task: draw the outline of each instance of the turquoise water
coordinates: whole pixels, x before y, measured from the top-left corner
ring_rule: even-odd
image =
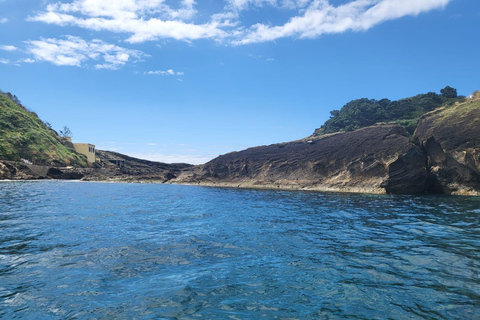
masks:
[[[48,182],[0,182],[0,318],[5,319],[480,319],[480,197],[437,197],[387,196],[223,189],[167,185]]]

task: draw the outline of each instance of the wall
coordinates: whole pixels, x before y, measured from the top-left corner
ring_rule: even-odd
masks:
[[[74,145],[76,152],[83,154],[88,157],[87,158],[88,162],[93,163],[95,162],[95,151],[93,152],[94,153],[90,152],[89,148],[93,148],[94,151],[95,149],[95,146],[87,143],[74,143]]]

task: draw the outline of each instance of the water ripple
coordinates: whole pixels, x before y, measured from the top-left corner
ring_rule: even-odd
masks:
[[[0,182],[0,318],[9,319],[422,319],[480,319],[480,198],[387,196],[227,189],[163,185],[46,182]]]

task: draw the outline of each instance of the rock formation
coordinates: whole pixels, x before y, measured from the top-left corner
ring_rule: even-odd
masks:
[[[174,182],[246,187],[284,188],[385,193],[383,183],[390,172],[397,185],[401,185],[403,189],[391,187],[392,191],[401,192],[406,188],[412,193],[422,192],[427,178],[422,150],[412,143],[401,126],[396,124],[380,124],[351,132],[345,132],[313,137],[291,142],[251,148],[243,151],[230,153],[219,157],[203,165],[186,169]],[[394,169],[389,168],[393,163]]]
[[[408,137],[404,129],[399,124],[379,124],[354,131],[309,137],[301,140],[252,148],[220,156],[204,165],[187,168],[170,182],[220,186],[228,186],[252,188],[276,188],[404,194],[433,193],[480,195],[480,100],[477,94],[465,102],[437,109],[423,116],[412,138]]]
[[[474,97],[465,102],[451,107],[438,109],[423,116],[414,134],[414,142],[423,148],[426,158],[427,169],[430,179],[439,192],[451,194],[460,194],[475,195],[480,194],[480,99]]]
[[[174,164],[169,164],[158,162],[139,159],[115,152],[107,151],[97,150],[96,155],[99,160],[92,169],[86,169],[82,172],[86,175],[82,180],[91,181],[114,181],[135,182],[140,181],[165,182],[174,178],[179,174],[181,170],[190,167],[191,165],[182,163]]]

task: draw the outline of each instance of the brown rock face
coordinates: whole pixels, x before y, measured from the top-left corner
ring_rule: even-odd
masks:
[[[397,193],[415,193],[424,191],[426,178],[425,163],[422,151],[410,141],[402,127],[396,124],[381,124],[355,131],[308,138],[291,142],[251,148],[243,151],[230,153],[219,157],[203,165],[187,169],[173,182],[186,183],[194,183],[246,187],[280,187],[285,188],[369,192],[380,192],[391,191]],[[383,184],[390,174],[392,178],[389,183]]]
[[[427,167],[431,181],[435,184],[436,188],[446,193],[480,195],[480,99],[471,99],[464,103],[447,108],[440,109],[425,115],[421,120],[414,135],[415,142],[422,147],[427,157]]]
[[[151,161],[130,157],[126,155],[109,151],[96,150],[96,155],[100,162],[95,164],[95,168],[88,170],[83,170],[81,173],[85,176],[82,180],[95,181],[123,181],[127,182],[146,181],[165,182],[174,178],[179,174],[182,169],[192,166],[188,164],[169,164]]]

